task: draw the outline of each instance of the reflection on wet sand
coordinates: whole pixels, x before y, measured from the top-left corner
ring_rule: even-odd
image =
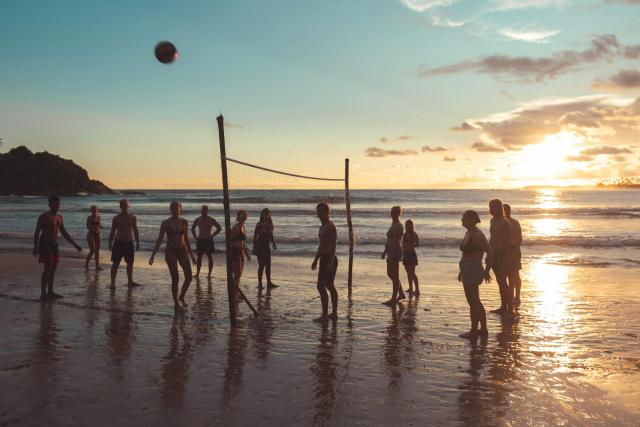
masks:
[[[179,407],[183,402],[188,376],[188,371],[189,365],[192,355],[192,344],[191,336],[186,326],[185,313],[177,313],[174,317],[169,337],[169,348],[167,353],[162,360],[162,368],[163,388],[162,397],[165,404],[172,407]]]
[[[257,358],[263,362],[267,362],[271,347],[271,340],[274,330],[274,324],[271,312],[271,291],[269,288],[264,296],[262,290],[259,290],[258,295],[258,300],[256,308],[260,314],[259,318],[251,322],[251,331],[254,351]]]
[[[414,339],[415,335],[418,330],[415,319],[418,302],[418,300],[408,300],[406,307],[401,303],[396,306],[391,307],[391,321],[387,327],[384,346],[383,345],[384,364],[389,380],[389,387],[392,392],[400,393],[400,385],[402,378],[402,370],[406,367],[415,367],[416,353],[415,355]]]
[[[518,369],[523,364],[520,345],[518,341],[519,337],[519,330],[517,324],[510,322],[502,322],[501,329],[496,335],[496,343],[492,348],[489,357],[489,367],[487,370],[487,381],[491,391],[491,399],[492,419],[499,419],[505,417],[510,404],[509,398],[514,386],[519,380]]]
[[[195,326],[197,334],[195,340],[196,344],[201,344],[207,341],[212,326],[212,322],[216,319],[215,300],[212,288],[211,280],[209,278],[205,292],[202,286],[199,277],[195,277],[195,313],[196,315]]]
[[[231,327],[228,334],[227,355],[227,362],[224,374],[223,395],[223,400],[222,405],[224,409],[230,409],[235,398],[240,392],[242,387],[244,364],[245,366],[245,355],[248,343],[247,334],[247,329],[244,321],[240,320],[235,327]]]
[[[465,425],[489,425],[495,419],[491,416],[492,406],[492,402],[488,394],[488,387],[483,376],[483,366],[486,360],[487,340],[471,340],[471,348],[469,352],[469,369],[466,371],[470,374],[458,388],[460,392],[458,396],[459,418]]]
[[[122,306],[118,303],[115,290],[111,290],[109,304],[109,321],[106,327],[106,333],[109,339],[109,348],[111,355],[116,367],[123,363],[129,356],[131,352],[133,343],[136,338],[133,330],[134,324],[134,302],[132,289],[128,288],[126,292],[125,301]],[[124,375],[124,373],[118,368],[118,375]]]
[[[336,403],[336,382],[338,374],[337,369],[336,353],[338,345],[337,334],[337,326],[335,322],[321,324],[321,331],[315,354],[315,358],[312,363],[311,370],[317,380],[313,392],[314,411],[313,420],[313,425],[326,425],[331,424],[331,419]]]
[[[86,314],[86,323],[90,333],[92,331],[99,317],[99,310],[96,309],[99,297],[99,292],[100,278],[99,271],[95,271],[85,270],[85,280],[87,284],[87,288],[85,300],[85,303],[87,307]]]

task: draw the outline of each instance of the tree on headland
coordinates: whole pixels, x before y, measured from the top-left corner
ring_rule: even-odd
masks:
[[[626,188],[640,188],[640,177],[624,177],[622,178],[618,178],[611,180],[606,180],[601,182],[597,184],[597,187],[603,187]]]

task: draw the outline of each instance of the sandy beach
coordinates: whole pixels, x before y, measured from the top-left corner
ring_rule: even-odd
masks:
[[[523,303],[518,321],[503,324],[494,314],[489,317],[489,340],[472,343],[456,336],[467,329],[468,310],[460,284],[455,281],[456,261],[420,262],[421,299],[404,301],[395,311],[380,304],[391,291],[381,261],[366,259],[356,263],[352,293],[347,292],[344,266],[336,279],[341,298],[338,323],[321,326],[311,321],[320,311],[309,260],[297,257],[274,257],[274,281],[282,286],[269,293],[256,290],[255,262],[248,264],[242,288],[261,313],[254,319],[245,305],[237,328],[229,328],[222,256],[217,256],[213,282],[195,281],[188,294],[189,310],[175,316],[171,304],[168,274],[163,262],[149,268],[146,253],[138,254],[135,278],[144,285],[128,291],[123,269],[115,292],[108,288],[109,272],[85,271],[79,259],[63,258],[57,278],[57,290],[66,297],[54,302],[37,302],[39,270],[30,254],[1,253],[0,321],[12,329],[0,337],[1,359],[0,370],[6,391],[0,399],[0,423],[4,425],[100,425],[108,418],[111,425],[383,425],[393,424],[416,425],[636,425],[640,410],[640,345],[638,337],[640,304],[635,269],[574,267],[554,264],[552,255],[526,258],[523,273]],[[497,306],[499,300],[496,285],[483,285],[480,293],[488,309]]]

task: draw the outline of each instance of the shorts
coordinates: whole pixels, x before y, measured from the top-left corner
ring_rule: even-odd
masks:
[[[333,256],[333,266],[330,266],[330,257],[327,255],[321,255],[319,262],[318,275],[318,284],[333,283],[336,273],[338,266],[338,261],[337,257]]]
[[[196,252],[199,254],[205,253],[207,254],[211,254],[215,252],[215,247],[214,243],[213,238],[206,239],[202,239],[198,238],[196,242]]]
[[[484,279],[484,269],[481,260],[476,260],[464,258],[459,263],[460,274],[461,272],[462,283],[466,286],[474,285],[477,286],[483,283]]]
[[[415,251],[408,251],[403,253],[403,260],[402,262],[404,266],[414,266],[418,265],[418,260],[417,255]]]
[[[522,269],[521,260],[522,257],[521,250],[520,246],[513,246],[511,250],[511,260],[510,269],[513,270],[520,270]]]
[[[387,263],[398,263],[402,261],[403,260],[403,256],[402,249],[400,246],[396,246],[388,248],[387,253],[387,258],[386,256]]]
[[[501,249],[499,250],[495,250],[494,253],[494,257],[493,264],[492,268],[495,273],[499,272],[503,272],[508,269],[508,265],[505,265],[506,250],[505,249]]]
[[[42,263],[46,264],[57,265],[60,257],[59,252],[59,247],[57,243],[53,243],[45,240],[40,240],[38,246],[38,252],[39,254],[38,263]]]
[[[126,241],[117,240],[113,243],[112,250],[111,261],[115,264],[119,264],[124,257],[126,264],[132,264],[134,260],[134,245],[132,241]]]

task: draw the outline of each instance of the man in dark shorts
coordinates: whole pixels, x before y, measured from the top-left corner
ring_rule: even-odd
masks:
[[[112,252],[111,258],[112,262],[111,275],[111,288],[115,289],[115,281],[119,266],[123,258],[128,266],[126,268],[129,288],[140,284],[134,282],[132,277],[134,258],[134,247],[133,240],[135,237],[135,250],[139,250],[139,236],[136,217],[129,212],[129,203],[127,199],[122,199],[120,202],[121,213],[117,215],[113,218],[112,225],[109,237],[109,248]]]
[[[197,265],[196,277],[199,276],[202,264],[202,260],[203,254],[206,254],[208,258],[208,278],[211,278],[213,266],[213,254],[215,250],[213,237],[221,232],[221,227],[216,220],[208,215],[208,205],[203,205],[201,209],[201,216],[194,221],[191,228],[192,233],[196,241]],[[196,227],[198,228],[198,236],[195,231]],[[214,226],[216,230],[212,233],[211,231]]]
[[[317,288],[320,296],[322,307],[322,315],[313,321],[320,322],[325,322],[329,320],[337,320],[338,295],[334,285],[334,280],[338,265],[338,260],[336,256],[337,232],[335,225],[329,218],[330,211],[329,206],[325,203],[319,203],[316,209],[317,215],[320,220],[321,224],[319,231],[319,244],[317,252],[312,265],[312,270],[318,270]],[[330,315],[328,313],[328,299],[327,290],[330,295],[332,306],[332,311]]]
[[[519,221],[511,217],[511,206],[505,203],[503,206],[506,219],[509,221],[511,229],[511,264],[508,273],[508,281],[511,292],[515,292],[514,304],[514,308],[518,308],[521,303],[520,299],[521,287],[521,280],[519,272],[522,268],[521,263],[521,258],[522,230]]]
[[[40,299],[43,300],[50,298],[63,298],[52,290],[57,266],[59,259],[59,250],[57,239],[59,233],[80,252],[82,249],[71,237],[67,232],[63,223],[63,217],[58,213],[60,206],[60,199],[56,196],[50,196],[48,202],[50,210],[40,215],[37,224],[34,235],[34,244],[33,255],[38,257],[38,263],[45,264],[41,278],[41,294]]]

